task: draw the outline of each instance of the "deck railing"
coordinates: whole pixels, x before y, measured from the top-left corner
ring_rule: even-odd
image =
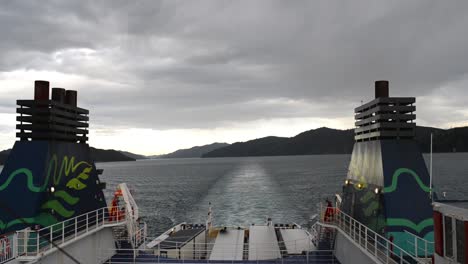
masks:
[[[16,248],[16,242],[14,234],[11,234],[11,235],[0,238],[0,263],[4,263],[10,260],[14,259],[14,258],[16,254],[15,252]]]
[[[396,244],[366,226],[337,208],[327,207],[329,208],[323,208],[321,218],[319,223],[325,226],[330,225],[335,227],[353,241],[364,251],[383,263],[403,263],[407,264],[418,263],[430,263],[430,259],[422,258],[405,250]],[[428,251],[421,255],[430,257],[429,251]],[[333,212],[326,217],[325,211]]]
[[[102,252],[102,261],[109,261],[105,263],[137,263],[141,262],[152,263],[158,262],[189,263],[237,263],[246,262],[253,263],[257,262],[262,263],[286,263],[290,262],[301,263],[336,263],[332,250],[316,250],[311,240],[312,236],[307,231],[308,237],[302,239],[281,241],[277,242],[255,243],[242,243],[230,245],[217,244],[216,247],[213,238],[208,238],[208,242],[186,242],[147,238],[149,244],[145,243],[144,245],[151,245],[151,248],[129,249],[110,249]],[[111,260],[105,259],[108,253],[114,251],[118,252]],[[210,261],[210,257],[215,259]]]
[[[30,227],[16,232],[14,239],[15,243],[15,253],[12,257],[34,258],[40,254],[65,244],[70,243],[92,232],[95,232],[103,228],[122,224],[126,222],[127,214],[122,214],[118,209],[116,214],[110,215],[108,208],[100,208],[53,225],[37,230],[31,230]]]
[[[107,251],[101,251],[102,258],[98,261],[102,263],[113,264],[136,263],[252,263],[267,263],[272,264],[276,263],[280,264],[287,263],[302,263],[306,264],[310,263],[329,264],[340,263],[335,259],[333,250],[321,250],[305,251],[301,254],[287,254],[287,250],[279,250],[280,256],[276,258],[263,259],[266,256],[270,256],[278,252],[267,249],[257,249],[254,259],[248,259],[249,253],[247,249],[242,249],[242,257],[237,259],[228,259],[232,256],[234,248],[230,247],[226,247],[223,251],[221,255],[217,252],[217,259],[209,259],[213,249],[209,247],[207,249],[201,248],[194,249],[192,247],[177,249],[175,253],[180,257],[170,257],[171,252],[164,252],[160,254],[152,250],[144,249],[110,249]],[[110,253],[115,251],[119,252],[110,259],[106,258]]]
[[[426,240],[415,235],[405,230],[404,232],[407,233],[408,237],[409,237],[406,241],[410,253],[416,256],[422,256],[426,258],[427,258],[431,257],[434,253],[434,242]]]

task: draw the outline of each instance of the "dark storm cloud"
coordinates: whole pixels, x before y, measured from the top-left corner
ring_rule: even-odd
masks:
[[[3,1],[0,13],[0,72],[25,70],[34,71],[53,71],[77,77],[71,81],[64,81],[80,91],[80,101],[94,112],[93,116],[100,124],[145,127],[158,129],[179,128],[214,128],[230,123],[267,119],[297,117],[352,118],[352,108],[362,100],[370,100],[373,94],[373,80],[388,78],[391,82],[391,95],[422,96],[424,102],[432,105],[418,105],[418,112],[426,125],[445,125],[450,122],[463,122],[467,115],[464,97],[468,96],[468,89],[464,89],[468,79],[468,38],[465,33],[468,25],[468,2],[422,1],[146,1]]]

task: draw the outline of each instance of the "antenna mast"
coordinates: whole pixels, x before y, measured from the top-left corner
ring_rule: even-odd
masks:
[[[432,185],[433,179],[433,134],[431,131],[430,153],[430,187],[430,198],[432,202],[433,200],[433,189]]]

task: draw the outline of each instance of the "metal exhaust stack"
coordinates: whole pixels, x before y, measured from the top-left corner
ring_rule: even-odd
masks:
[[[52,88],[52,101],[53,101],[64,104],[65,102],[65,93],[66,93],[64,88]]]
[[[75,107],[77,107],[77,91],[73,90],[67,90],[65,94],[65,104]]]
[[[49,99],[49,81],[37,80],[35,81],[34,92],[34,100],[37,101],[48,101]]]
[[[375,98],[379,98],[381,97],[388,98],[389,96],[389,81],[385,80],[378,80],[380,81],[375,81]]]

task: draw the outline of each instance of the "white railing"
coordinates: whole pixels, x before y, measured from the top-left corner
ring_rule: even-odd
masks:
[[[212,252],[212,246],[207,245],[206,250],[204,247],[200,248],[196,246],[195,247],[172,249],[161,249],[160,253],[152,250],[138,249],[112,249],[101,251],[101,259],[98,260],[102,263],[114,264],[135,263],[244,263],[288,263],[340,263],[335,259],[333,250],[322,250],[306,251],[302,254],[292,255],[288,255],[286,250],[280,250],[280,257],[272,259],[261,259],[265,256],[271,256],[278,252],[267,248],[263,249],[257,248],[256,253],[257,258],[248,260],[249,253],[248,249],[242,249],[242,258],[236,260],[228,258],[233,255],[234,248],[230,247],[225,248],[220,256],[219,247],[216,254],[217,259],[210,260],[210,256]],[[106,256],[115,251],[119,252],[110,259]]]
[[[314,246],[317,247],[318,247],[318,245],[320,234],[320,228],[321,226],[316,222],[311,226],[309,234],[310,234],[312,238],[311,240]]]
[[[415,235],[405,230],[404,232],[410,237],[406,242],[408,246],[410,253],[411,253],[416,256],[420,256],[426,258],[427,258],[431,257],[434,253],[434,242],[426,240]]]
[[[406,251],[399,246],[366,226],[340,210],[336,208],[323,208],[321,217],[320,224],[325,225],[330,225],[335,227],[358,245],[361,249],[377,259],[378,260],[383,263],[403,263],[407,264],[418,263],[428,263],[431,259],[423,259]],[[325,209],[332,213],[326,216]],[[425,256],[430,256],[427,252]]]
[[[311,251],[315,248],[310,238],[304,238],[302,239],[290,240],[267,243],[242,243],[237,245],[235,244],[230,245],[224,244],[222,245],[218,244],[217,247],[223,250],[234,252],[235,248],[248,248],[250,244],[256,247],[254,248],[259,248],[262,250],[267,249],[278,248],[286,248],[283,253],[287,255],[288,251],[293,252]],[[186,242],[174,241],[169,240],[171,239],[167,239],[163,241],[164,247],[168,248],[177,249],[177,250],[183,248],[186,244]],[[202,248],[208,248],[212,249],[216,243],[190,243],[190,245],[194,245],[195,248],[199,247]],[[156,252],[165,249],[161,249],[161,244],[158,244],[152,248]],[[275,252],[281,251],[280,249]]]
[[[133,248],[138,248],[141,246],[145,248],[146,248],[147,238],[147,225],[144,221],[143,223],[139,224],[135,229],[133,236],[120,237],[117,241],[127,241],[131,244]],[[127,231],[127,235],[129,235],[128,233]]]
[[[140,231],[140,226],[138,222],[139,216],[139,209],[126,183],[120,183],[117,188],[121,191],[125,206],[126,215],[128,221],[126,222],[128,235],[131,239],[129,241],[135,249],[140,244],[136,244],[136,237],[142,234],[137,233]]]
[[[1,237],[0,240],[0,263],[2,263],[6,262],[15,258],[15,242],[16,242],[14,233],[10,235]]]
[[[92,232],[95,232],[105,227],[119,225],[125,223],[127,216],[118,209],[115,215],[110,215],[108,208],[101,208],[96,210],[89,212],[67,220],[38,230],[24,229],[16,232],[16,238],[17,242],[16,247],[16,256],[28,258],[29,257],[35,257],[42,253],[75,240]]]

